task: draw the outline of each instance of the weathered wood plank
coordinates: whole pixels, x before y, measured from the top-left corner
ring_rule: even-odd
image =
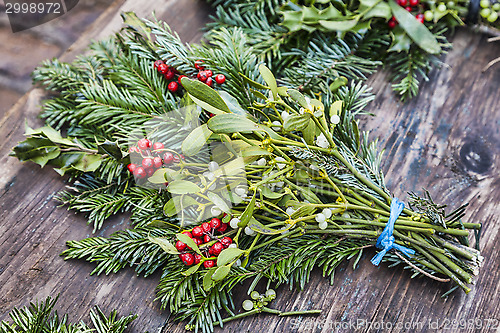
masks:
[[[391,331],[430,331],[434,324],[446,325],[445,319],[481,319],[484,325],[487,319],[500,319],[497,294],[500,261],[493,245],[499,241],[496,204],[499,200],[498,162],[500,150],[498,126],[500,119],[495,109],[499,102],[499,68],[494,68],[482,75],[479,71],[488,61],[500,54],[500,45],[487,45],[484,38],[462,31],[454,38],[455,48],[445,59],[450,68],[435,71],[417,99],[403,106],[392,94],[383,73],[370,80],[378,96],[371,108],[378,117],[363,120],[364,128],[374,129],[373,137],[380,137],[386,150],[384,166],[390,188],[402,199],[407,191],[419,191],[422,186],[427,188],[438,202],[447,202],[456,207],[466,200],[473,202],[465,219],[485,222],[484,235],[481,243],[486,259],[486,264],[473,291],[467,296],[455,292],[447,301],[439,298],[446,287],[427,279],[409,280],[410,275],[398,269],[374,268],[369,261],[375,251],[366,251],[356,271],[347,264],[340,265],[333,287],[315,271],[310,283],[303,292],[278,288],[278,298],[271,306],[284,310],[320,308],[325,311],[322,315],[300,323],[297,318],[281,318],[264,315],[227,324],[224,329],[230,332],[294,332],[369,331],[366,321],[418,325],[412,328],[395,328]],[[108,277],[88,277],[93,265],[77,261],[65,262],[57,255],[65,248],[64,241],[89,237],[90,228],[86,227],[83,219],[55,206],[52,196],[63,187],[61,179],[48,169],[42,170],[31,164],[24,165],[4,155],[21,138],[23,119],[35,120],[42,91],[35,89],[18,103],[0,123],[0,160],[7,169],[0,177],[0,201],[0,313],[34,299],[61,292],[60,310],[72,312],[72,319],[79,320],[95,303],[107,310],[117,307],[121,313],[134,312],[141,316],[132,327],[133,332],[152,331],[162,326],[167,316],[153,300],[158,276],[137,279],[130,270]],[[197,27],[175,10],[197,17],[196,23],[203,24],[206,11],[198,1],[184,1],[172,7],[173,1],[154,2],[158,17],[167,19],[186,41],[200,37]],[[81,51],[90,39],[103,37],[120,27],[117,10],[134,10],[145,17],[152,8],[137,1],[118,1],[62,58],[68,60]],[[126,221],[118,219],[99,234],[105,235],[123,227]],[[167,323],[163,332],[184,332],[184,324]],[[245,299],[242,287],[235,298],[237,305]],[[467,331],[477,331],[471,326]]]

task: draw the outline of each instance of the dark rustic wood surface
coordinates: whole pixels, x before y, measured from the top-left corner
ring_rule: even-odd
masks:
[[[500,114],[497,110],[500,104],[500,65],[481,74],[481,69],[493,58],[500,56],[500,44],[488,44],[485,37],[461,29],[453,38],[454,48],[444,59],[446,66],[433,72],[417,98],[406,104],[399,103],[387,83],[385,73],[378,73],[369,81],[378,97],[369,107],[378,116],[361,119],[361,128],[373,130],[371,136],[381,138],[380,147],[385,149],[384,167],[389,188],[403,200],[407,191],[421,192],[423,187],[429,190],[437,202],[445,202],[454,208],[465,202],[471,202],[465,220],[483,223],[483,236],[480,245],[486,260],[476,283],[469,295],[456,292],[446,299],[439,298],[448,286],[426,279],[410,280],[410,274],[398,268],[374,267],[369,261],[374,252],[366,251],[356,271],[347,263],[338,267],[335,283],[331,287],[319,272],[314,272],[305,291],[289,291],[287,287],[278,288],[278,298],[271,306],[282,310],[323,309],[322,316],[306,318],[281,318],[269,315],[262,315],[226,324],[224,332],[362,332],[391,331],[396,332],[441,331],[449,327],[448,332],[500,332],[499,288],[500,264],[498,250],[500,219],[499,201]],[[32,126],[41,124],[37,118],[42,91],[34,88],[0,119],[0,162],[4,169],[0,176],[0,319],[7,319],[6,314],[12,307],[26,305],[31,300],[61,293],[57,308],[69,313],[72,320],[81,320],[91,307],[97,304],[107,311],[116,308],[123,314],[134,312],[140,316],[131,327],[131,332],[183,332],[184,324],[168,322],[168,313],[160,311],[158,302],[154,302],[154,289],[160,277],[138,278],[130,269],[111,276],[88,276],[94,266],[81,261],[64,262],[59,255],[65,248],[65,241],[89,237],[91,232],[82,217],[59,207],[52,197],[66,185],[60,177],[49,168],[41,169],[30,163],[22,164],[7,155],[12,146],[22,138],[24,119]],[[199,40],[199,29],[208,19],[209,8],[200,1],[193,0],[131,1],[119,0],[114,2],[95,24],[61,57],[69,61],[84,48],[89,40],[104,37],[120,28],[119,11],[135,10],[139,16],[149,16],[153,10],[176,30],[185,41]],[[107,235],[126,226],[128,219],[124,216],[110,222],[98,235]],[[452,329],[453,320],[477,320],[464,329]],[[237,304],[246,299],[242,287],[234,298]]]

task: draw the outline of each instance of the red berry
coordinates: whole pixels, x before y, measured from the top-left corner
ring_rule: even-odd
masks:
[[[207,243],[211,241],[212,240],[210,236],[211,235],[204,235],[204,239],[203,237],[204,243]]]
[[[197,70],[203,70],[204,68],[204,66],[202,64],[204,63],[203,60],[198,60],[194,63],[196,64],[194,65]]]
[[[142,160],[142,166],[146,169],[152,168],[153,166],[153,159],[148,157]]]
[[[213,75],[213,74],[212,70],[205,70],[205,75],[206,73],[207,77],[212,77]]]
[[[226,236],[227,237],[223,237],[220,241],[220,242],[224,247],[225,248],[230,247],[228,246],[232,243],[232,239],[231,238]]]
[[[195,237],[194,239],[193,237],[194,242],[199,246],[203,244],[203,242],[201,238],[199,238]]]
[[[181,259],[185,265],[189,266],[193,264],[195,259],[194,258],[193,254],[189,253],[183,253],[185,254],[181,254]]]
[[[184,234],[190,237],[190,238],[194,238],[193,237],[191,233],[192,232],[186,231],[182,232],[182,234]]]
[[[222,223],[220,227],[216,229],[218,230],[217,231],[221,232],[219,233],[224,233],[227,229],[228,228],[228,224],[226,223]]]
[[[134,171],[134,176],[135,176],[140,179],[141,179],[145,178],[147,174],[146,173],[145,169],[142,167],[137,167]]]
[[[154,68],[157,69],[159,65],[164,64],[163,60],[156,60],[154,63]]]
[[[195,237],[202,237],[203,235],[203,230],[202,228],[198,226],[198,227],[193,228],[191,232],[194,238]]]
[[[182,84],[181,81],[182,78],[187,77],[186,75],[180,75],[178,78],[178,83],[181,85]]]
[[[167,80],[171,80],[174,76],[175,75],[173,70],[172,69],[168,69],[164,74],[165,79]]]
[[[424,15],[420,13],[421,14],[417,14],[416,17],[419,22],[424,23]]]
[[[206,223],[202,223],[201,227],[204,233],[209,233],[212,229],[210,223],[204,222]]]
[[[403,7],[405,7],[407,5],[408,1],[409,0],[398,0],[398,4]]]
[[[153,164],[154,168],[159,169],[157,168],[161,168],[163,164],[163,160],[159,157],[154,157],[153,160]]]
[[[222,84],[224,83],[226,79],[224,75],[223,74],[219,74],[215,76],[215,80],[217,84]]]
[[[221,220],[217,218],[212,218],[210,222],[211,227],[214,229],[218,229],[222,224]]]
[[[409,12],[411,12],[412,8],[409,6],[405,7],[405,9]]]
[[[170,164],[170,162],[171,164],[174,158],[173,154],[170,152],[166,152],[163,157],[163,160],[166,165]]]
[[[202,258],[203,257],[199,254],[195,254],[194,257],[194,262],[195,264],[199,264]]]
[[[213,87],[214,83],[214,80],[210,77],[209,76],[205,82],[208,86]]]
[[[216,242],[218,243],[213,244],[211,248],[213,255],[217,256],[221,253],[224,248],[223,244],[220,242]]]
[[[165,74],[169,69],[169,66],[165,64],[160,64],[157,69],[161,74]]]
[[[154,174],[156,170],[152,168],[146,170],[148,178],[149,177],[150,177]]]
[[[141,150],[145,150],[150,148],[151,146],[151,141],[145,138],[138,140],[138,146]]]
[[[203,264],[205,268],[211,268],[215,266],[215,261],[213,260],[206,260],[208,261],[204,261]]]
[[[175,93],[178,90],[179,86],[177,82],[173,81],[168,84],[168,90]]]
[[[410,6],[414,6],[413,7],[418,5],[419,4],[419,0],[409,0]]]
[[[184,243],[180,241],[177,241],[175,245],[175,246],[178,251],[182,251],[186,249],[187,245]]]
[[[207,80],[208,76],[207,76],[205,71],[200,71],[197,75],[198,80],[203,81],[201,82],[205,82]]]
[[[128,153],[135,153],[133,152],[137,153],[140,153],[140,151],[138,147],[134,146],[130,147],[128,151],[130,152]]]
[[[215,114],[211,113],[209,113],[209,117],[211,118],[215,116]]]
[[[137,165],[131,163],[130,165],[129,163],[127,167],[130,172],[133,173],[134,171],[137,167]]]
[[[173,162],[175,163],[179,163],[180,161],[180,159],[185,160],[185,157],[181,154],[177,154],[173,156]]]
[[[152,149],[155,150],[160,150],[164,149],[164,144],[160,142],[156,142],[152,145]]]

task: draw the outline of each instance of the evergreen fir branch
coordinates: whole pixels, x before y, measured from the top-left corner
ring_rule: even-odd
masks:
[[[118,317],[116,310],[112,311],[108,318],[98,306],[90,311],[90,317],[94,328],[92,329],[83,322],[76,324],[68,323],[68,318],[67,314],[59,318],[58,312],[54,310],[54,306],[57,301],[58,297],[54,298],[49,297],[41,302],[30,303],[29,307],[19,308],[14,308],[9,314],[12,321],[11,323],[4,321],[0,322],[0,333],[36,333],[40,332],[63,333],[88,333],[92,332],[101,333],[121,333],[125,331],[127,327],[137,316],[131,315],[124,317]]]
[[[70,94],[78,91],[87,83],[87,74],[75,66],[61,62],[57,59],[53,59],[44,61],[41,66],[37,67],[32,74],[33,81],[42,83],[49,90],[58,91],[66,94]]]
[[[393,52],[389,53],[385,62],[391,69],[391,80],[393,89],[401,98],[404,101],[417,95],[420,83],[420,80],[429,81],[428,74],[432,68],[436,67],[442,64],[439,58],[440,55],[446,54],[451,45],[446,39],[444,35],[446,28],[440,28],[435,34],[440,44],[442,52],[437,55],[430,54],[415,46],[411,47],[408,52]]]
[[[174,233],[165,229],[151,228],[142,228],[130,229],[114,233],[109,238],[97,237],[93,237],[77,241],[71,241],[67,242],[68,249],[61,254],[65,260],[72,259],[84,259],[97,265],[91,274],[104,274],[116,273],[124,267],[135,267],[135,271],[140,275],[149,276],[167,263],[168,255],[156,244],[150,241],[150,237],[163,237],[170,236]]]
[[[227,79],[226,83],[221,88],[236,98],[242,107],[247,107],[251,106],[254,100],[253,95],[249,93],[247,89],[243,89],[248,85],[240,74],[243,74],[253,80],[259,80],[258,63],[257,57],[253,51],[247,44],[247,37],[240,28],[227,29],[222,28],[218,31],[214,31],[211,36],[210,46],[206,47],[198,47],[194,50],[196,55],[225,75]]]

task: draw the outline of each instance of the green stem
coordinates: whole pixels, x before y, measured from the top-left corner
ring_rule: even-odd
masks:
[[[239,314],[226,318],[225,318],[220,322],[218,321],[213,323],[214,326],[219,325],[222,323],[226,323],[230,321],[243,318],[256,314],[260,313],[262,311],[259,309],[253,309],[253,310]]]
[[[266,307],[262,307],[262,312],[276,314],[279,316],[301,315],[319,314],[323,311],[319,310],[309,310],[297,311],[283,312],[278,310],[272,309]]]

